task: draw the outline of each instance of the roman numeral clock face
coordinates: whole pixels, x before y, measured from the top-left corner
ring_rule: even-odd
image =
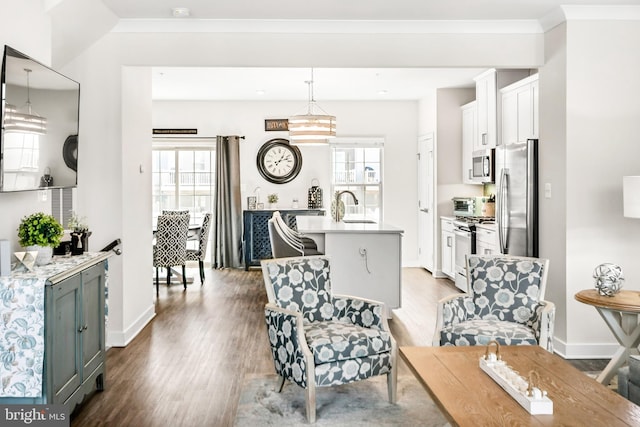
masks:
[[[257,159],[257,166],[260,173],[267,181],[280,184],[288,182],[292,180],[299,174],[302,164],[302,159],[300,151],[298,147],[290,145],[287,139],[273,139],[267,142],[259,149]]]

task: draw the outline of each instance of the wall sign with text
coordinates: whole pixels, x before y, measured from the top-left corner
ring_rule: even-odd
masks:
[[[265,131],[288,131],[288,119],[265,119]]]

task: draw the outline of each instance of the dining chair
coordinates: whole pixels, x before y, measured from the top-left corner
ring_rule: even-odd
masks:
[[[440,346],[487,345],[492,339],[503,345],[538,345],[549,351],[553,351],[553,341],[555,306],[552,302],[544,300],[549,261],[545,259],[502,255],[467,255],[466,260],[468,293],[455,295],[441,299],[437,304],[436,327],[432,346]]]
[[[182,266],[182,279],[185,290],[187,286],[186,269],[186,247],[188,231],[189,227],[190,215],[167,214],[158,216],[157,225],[157,231],[155,234],[155,244],[153,247],[153,265],[156,270],[156,290],[159,294],[159,268],[164,267],[167,271],[167,285],[170,286],[171,271],[171,267],[178,266]]]
[[[330,259],[326,256],[305,256],[270,260],[261,260],[261,264],[268,302],[265,306],[265,315],[271,352],[276,373],[279,377],[277,391],[281,392],[286,380],[306,390],[306,415],[310,424],[316,421],[316,388],[345,384],[381,375],[387,375],[388,402],[395,403],[397,396],[397,345],[388,325],[384,303],[331,293]],[[374,424],[376,420],[368,420]]]
[[[290,240],[294,241],[299,244],[305,249],[310,249],[317,250],[317,244],[313,239],[303,235],[303,234],[292,228],[289,225],[282,216],[279,211],[274,211],[272,216],[280,227],[282,231]]]
[[[272,254],[273,258],[279,258],[299,256],[319,255],[322,253],[312,248],[305,248],[302,242],[292,239],[288,236],[274,217],[273,217],[268,220],[268,229]]]
[[[203,219],[202,223],[197,233],[198,247],[195,249],[187,249],[186,256],[186,261],[198,261],[201,284],[203,286],[205,278],[204,267],[204,261],[207,247],[209,232],[211,221],[211,213],[205,213]]]
[[[190,211],[188,210],[162,210],[162,214],[165,215],[181,215],[190,214]]]

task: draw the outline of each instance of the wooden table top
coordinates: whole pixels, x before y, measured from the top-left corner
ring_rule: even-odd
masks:
[[[632,290],[622,290],[612,296],[606,296],[600,295],[596,289],[586,289],[575,294],[575,299],[580,302],[594,306],[609,309],[626,312],[636,313],[640,313],[640,292]]]
[[[400,347],[400,354],[452,425],[467,426],[552,426],[556,425],[591,426],[640,426],[640,407],[632,403],[578,370],[558,356],[550,353],[538,346],[501,346],[500,350],[503,360],[515,370],[525,375],[534,368],[540,376],[540,388],[548,391],[548,396],[553,402],[555,412],[551,415],[531,415],[479,367],[479,358],[487,351],[485,346],[470,346],[466,347]]]

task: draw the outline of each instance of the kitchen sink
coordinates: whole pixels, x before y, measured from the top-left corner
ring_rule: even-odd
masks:
[[[371,224],[376,224],[376,221],[368,219],[343,219],[342,221],[345,223],[350,223]]]

